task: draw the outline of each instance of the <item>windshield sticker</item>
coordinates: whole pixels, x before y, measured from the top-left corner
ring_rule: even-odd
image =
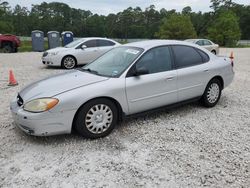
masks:
[[[137,50],[131,49],[127,49],[126,52],[129,53],[130,53],[135,55],[139,53],[139,51]]]
[[[112,72],[112,76],[116,76],[118,74],[118,70],[117,72],[116,70]]]

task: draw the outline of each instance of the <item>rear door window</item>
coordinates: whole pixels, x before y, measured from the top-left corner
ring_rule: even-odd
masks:
[[[194,48],[189,46],[175,45],[173,46],[172,47],[175,58],[176,67],[178,68],[182,68],[191,66],[198,65],[204,62],[201,56],[198,51]]]
[[[115,43],[108,40],[97,40],[97,46],[99,47],[110,46],[114,46],[115,44]]]
[[[212,43],[210,41],[206,40],[204,40],[204,45],[212,45]]]
[[[205,63],[209,61],[210,59],[208,55],[204,52],[202,50],[196,49],[201,56],[202,57],[202,61]]]
[[[199,46],[203,46],[204,45],[203,40],[200,40],[195,43],[199,45]]]

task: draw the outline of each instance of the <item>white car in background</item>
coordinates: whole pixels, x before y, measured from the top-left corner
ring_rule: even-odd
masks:
[[[211,41],[207,39],[188,39],[184,41],[194,43],[196,44],[203,47],[211,52],[216,55],[220,54],[219,53],[219,45],[214,43]]]
[[[91,62],[108,51],[113,48],[121,45],[121,44],[113,40],[105,38],[83,38],[77,40],[70,43],[64,47],[60,47],[48,50],[43,53],[42,60],[43,64],[50,66],[60,66],[66,69],[71,69],[75,67],[77,65],[83,64],[87,64]]]

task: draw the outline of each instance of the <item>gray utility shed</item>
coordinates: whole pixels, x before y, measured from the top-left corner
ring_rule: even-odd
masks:
[[[36,52],[40,52],[44,51],[44,32],[38,30],[34,30],[34,32],[33,30],[31,34],[32,42],[32,50]]]
[[[55,48],[61,46],[60,40],[60,36],[59,32],[55,31],[50,31],[47,33],[48,41],[48,45],[49,49]]]

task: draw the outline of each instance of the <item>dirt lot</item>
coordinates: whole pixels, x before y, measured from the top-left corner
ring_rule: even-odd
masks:
[[[233,49],[236,58],[235,67],[236,76],[233,83],[223,91],[222,97],[217,106],[211,109],[207,109],[195,104],[186,105],[175,109],[166,110],[147,116],[127,120],[117,127],[112,134],[105,138],[96,140],[88,140],[76,135],[67,135],[48,137],[35,137],[26,135],[14,126],[9,109],[9,102],[23,86],[28,83],[65,70],[44,67],[40,62],[41,53],[0,54],[0,168],[0,187],[122,187],[200,187],[204,186],[213,187],[250,187],[250,53],[250,49]],[[8,69],[13,69],[19,85],[11,88],[7,87]],[[229,55],[232,49],[221,49],[221,55]]]

